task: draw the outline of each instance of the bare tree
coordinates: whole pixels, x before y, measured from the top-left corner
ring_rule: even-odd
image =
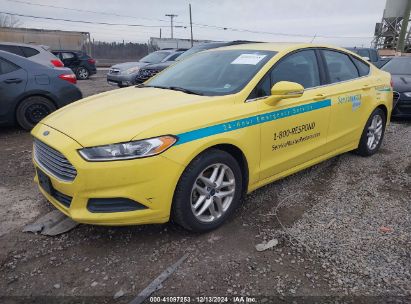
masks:
[[[0,27],[9,27],[13,28],[21,26],[22,24],[21,20],[12,15],[2,14],[0,12]]]

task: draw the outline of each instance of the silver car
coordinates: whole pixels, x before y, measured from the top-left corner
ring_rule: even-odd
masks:
[[[30,60],[43,65],[51,67],[63,67],[64,65],[61,60],[60,60],[54,55],[50,52],[50,48],[46,46],[40,45],[6,42],[0,42],[0,50],[15,54],[29,59]]]
[[[136,62],[129,62],[113,65],[109,70],[107,77],[107,82],[112,85],[115,85],[120,87],[124,87],[136,84],[136,79],[141,68],[150,64],[155,64],[168,61],[172,61],[181,54],[181,49],[173,49],[169,50],[162,50],[153,52]]]

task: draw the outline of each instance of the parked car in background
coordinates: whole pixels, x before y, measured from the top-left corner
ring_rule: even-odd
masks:
[[[175,59],[175,61],[179,61],[201,51],[226,46],[241,44],[248,43],[252,43],[252,41],[248,41],[236,40],[238,41],[220,42],[216,42],[204,43],[193,47],[186,51]],[[174,63],[174,61],[166,61],[156,64],[151,64],[144,67],[140,69],[135,81],[136,84],[141,83],[147,80],[168,67]]]
[[[92,75],[97,73],[96,64],[96,60],[91,57],[82,51],[64,50],[53,50],[52,53],[60,59],[64,64],[64,66],[70,68],[76,75],[77,79],[82,80],[88,79]]]
[[[175,62],[184,52],[185,51],[178,51],[166,58],[167,61],[164,61],[159,63],[146,65],[145,67],[140,68],[138,73],[135,79],[133,84],[136,84],[144,82]]]
[[[17,43],[5,42],[0,42],[0,50],[12,53],[29,59],[40,64],[52,67],[63,67],[64,65],[62,61],[50,52],[50,48],[46,46],[38,45]]]
[[[177,54],[174,53],[179,53],[185,49],[167,49],[153,52],[142,58],[136,62],[129,62],[113,65],[109,70],[107,77],[107,82],[112,85],[116,85],[120,87],[124,87],[129,86],[134,84],[137,76],[141,68],[150,64],[156,64],[169,61]]]
[[[393,117],[402,118],[411,118],[411,57],[394,57],[386,64],[381,69],[385,71],[391,73],[392,77],[394,93],[394,108],[392,114]]]
[[[0,51],[0,125],[13,125],[16,123],[26,130],[30,130],[42,119],[56,109],[82,98],[82,92],[74,85],[76,82],[76,77],[70,69],[66,68],[51,68],[14,54],[8,52]]]
[[[377,67],[380,68],[387,63],[390,59],[391,58],[382,58],[378,53],[376,49],[372,48],[359,48],[353,47],[355,48],[346,48],[349,50],[357,54],[373,64]]]

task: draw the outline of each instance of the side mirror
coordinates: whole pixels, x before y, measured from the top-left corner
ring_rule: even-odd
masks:
[[[271,95],[270,97],[266,99],[266,103],[270,105],[274,104],[278,101],[282,99],[293,98],[301,97],[303,95],[304,91],[304,87],[298,83],[285,81],[280,81],[273,85],[271,89]]]
[[[367,61],[370,61],[370,58],[366,56],[362,56],[362,60],[363,59]]]

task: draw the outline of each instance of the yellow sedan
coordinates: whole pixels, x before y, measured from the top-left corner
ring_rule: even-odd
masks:
[[[89,97],[60,109],[44,119],[32,131],[34,138],[33,159],[36,171],[35,179],[43,195],[57,208],[77,222],[102,225],[128,225],[168,222],[170,218],[187,229],[202,232],[217,228],[235,211],[244,195],[262,186],[342,153],[354,150],[361,156],[370,156],[379,150],[392,109],[392,89],[389,74],[380,70],[347,50],[314,44],[283,44],[260,43],[226,47],[198,53],[172,66],[142,85],[108,92]]]

